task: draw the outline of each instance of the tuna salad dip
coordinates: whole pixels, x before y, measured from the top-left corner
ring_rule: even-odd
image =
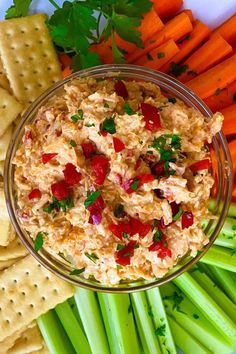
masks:
[[[150,83],[112,79],[89,79],[74,80],[64,86],[62,94],[51,99],[47,106],[40,108],[33,124],[26,126],[23,138],[14,160],[15,168],[15,185],[18,208],[18,215],[23,226],[34,240],[35,251],[43,247],[51,253],[60,255],[70,261],[75,269],[74,274],[80,274],[85,278],[91,278],[105,285],[115,286],[121,282],[162,277],[186,254],[194,255],[209,242],[201,227],[201,220],[209,218],[207,204],[214,181],[210,172],[211,166],[209,147],[213,137],[221,129],[223,117],[220,113],[216,113],[209,122],[197,110],[188,107],[180,100],[173,97],[165,97],[158,86]]]

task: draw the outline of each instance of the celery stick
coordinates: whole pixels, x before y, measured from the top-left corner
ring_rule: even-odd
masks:
[[[98,298],[102,314],[104,324],[108,340],[111,353],[112,354],[121,354],[120,351],[120,347],[116,345],[116,340],[117,340],[113,322],[111,319],[111,309],[107,298],[104,293],[102,293],[98,292]]]
[[[236,307],[232,301],[225,294],[212,280],[212,279],[203,272],[198,268],[196,268],[191,272],[190,270],[190,274],[198,283],[211,297],[221,308],[229,318],[231,318],[236,324]]]
[[[93,354],[98,354],[96,353],[109,354],[110,352],[109,347],[101,315],[99,306],[97,301],[96,294],[92,291],[77,287],[74,295],[76,303],[87,337],[89,343]]]
[[[152,318],[155,328],[161,328],[163,325],[165,329],[164,334],[164,335],[158,337],[161,349],[163,354],[171,353],[172,354],[177,354],[177,353],[168,322],[166,313],[161,297],[160,291],[158,287],[154,288],[146,291],[148,302],[150,309],[150,315]]]
[[[197,282],[190,274],[185,273],[180,276],[174,279],[173,281],[186,295],[203,313],[208,319],[218,330],[226,340],[228,339],[234,344],[236,344],[236,326],[233,322],[224,312],[220,307],[210,296]]]
[[[55,309],[56,312],[73,346],[77,353],[81,353],[92,354],[89,344],[86,337],[85,336],[75,317],[71,308],[67,301],[64,301],[66,302],[57,305]]]
[[[223,233],[220,233],[217,237],[215,241],[214,242],[215,245],[224,247],[234,249],[236,248],[236,233],[234,236],[230,236]]]
[[[221,233],[225,234],[229,236],[235,236],[236,234],[236,219],[234,218],[227,217],[224,222],[223,226],[221,230]]]
[[[100,294],[100,299],[102,296],[107,307],[105,308],[109,310],[108,317],[108,322],[110,323],[115,335],[115,341],[117,348],[117,352],[127,354],[140,353],[138,340],[136,332],[131,304],[130,299],[128,294],[107,294],[103,293],[105,294]]]
[[[148,313],[149,309],[147,301],[145,292],[137,292],[135,293],[131,293],[130,295],[133,307],[135,318],[137,324],[140,337],[143,348],[145,354],[161,354],[161,351],[157,337],[155,333],[155,329],[151,319]]]
[[[231,202],[229,207],[227,215],[230,217],[236,217],[236,203]],[[210,199],[208,205],[209,210],[212,211],[216,208],[215,207],[216,203],[214,199]],[[223,205],[221,201],[220,205],[219,212],[223,209],[222,208]]]
[[[192,302],[187,298],[185,294],[172,283],[168,283],[160,287],[162,297],[165,307],[167,314],[175,318],[176,321],[190,334],[198,341],[203,344],[206,348],[215,354],[229,354],[233,352],[233,347],[231,343],[223,338],[220,334],[215,328],[206,318]]]
[[[177,323],[173,318],[169,317],[168,316],[168,320],[170,324],[171,330],[173,334],[174,340],[177,346],[186,354],[194,354],[192,353],[201,354],[209,354],[213,353],[206,348],[194,338]]]
[[[236,273],[236,253],[229,249],[222,247],[213,245],[207,252],[199,261],[207,264],[214,265],[229,271]]]
[[[84,330],[82,322],[79,314],[78,309],[76,305],[74,297],[71,298],[67,300],[73,312],[80,327],[83,331],[83,332],[86,337],[86,334]]]
[[[200,266],[204,266],[209,269],[212,276],[215,281],[220,288],[225,291],[225,292],[234,303],[236,304],[236,283],[232,276],[232,273],[223,269],[214,266],[201,264]]]
[[[50,311],[40,316],[37,320],[37,322],[43,337],[51,354],[74,354],[76,353],[59,320],[54,310],[50,310]]]

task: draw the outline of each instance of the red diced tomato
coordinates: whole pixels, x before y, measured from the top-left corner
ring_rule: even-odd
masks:
[[[171,202],[170,204],[172,212],[172,216],[175,216],[179,211],[179,205],[175,202]]]
[[[116,263],[121,265],[123,266],[130,265],[131,257],[119,257],[121,258],[116,258]]]
[[[140,179],[140,183],[139,187],[140,186],[144,184],[147,183],[154,181],[155,178],[154,177],[152,174],[143,174],[138,177]]]
[[[101,185],[104,183],[106,176],[108,172],[109,166],[109,162],[108,158],[103,155],[97,155],[93,157],[92,156],[91,164],[92,170],[95,176],[95,183],[99,184],[97,185]]]
[[[42,154],[42,160],[43,164],[45,164],[55,157],[56,156],[59,154],[55,153],[44,153],[46,154]]]
[[[113,144],[115,152],[118,153],[122,151],[123,149],[124,151],[125,146],[124,144],[119,138],[113,137]]]
[[[65,180],[68,185],[75,185],[79,183],[81,179],[81,173],[80,173],[76,170],[76,166],[71,163],[67,163],[64,170],[63,171],[64,176]]]
[[[102,195],[101,195],[94,201],[92,201],[94,202],[87,207],[87,208],[90,212],[92,214],[96,214],[96,213],[101,211],[104,208],[105,204],[104,200],[103,199]]]
[[[55,198],[57,198],[57,200],[61,200],[67,198],[69,195],[69,191],[67,183],[63,180],[64,181],[60,181],[53,184],[51,186],[52,193]]]
[[[133,182],[136,180],[133,178],[131,179],[130,179],[126,181],[123,183],[122,184],[122,188],[129,194],[133,193],[135,190],[129,187],[133,184]],[[136,190],[138,188],[137,186]],[[140,184],[140,181],[139,182]]]
[[[192,172],[197,172],[201,170],[209,169],[211,166],[211,161],[208,159],[203,159],[205,160],[198,161],[190,165],[189,167]]]
[[[124,83],[122,82],[124,81],[118,80],[120,81],[116,81],[115,86],[114,84],[115,92],[120,96],[124,98],[122,99],[126,100],[128,97],[128,92]]]
[[[131,229],[130,234],[132,236],[138,233],[142,238],[146,236],[151,229],[151,225],[142,223],[139,219],[131,218],[130,221],[130,225]]]
[[[41,194],[42,195],[40,190],[38,189],[34,189],[28,194],[28,198],[29,200],[33,199],[37,199],[41,198]]]
[[[186,211],[182,214],[181,225],[182,225],[182,229],[188,228],[193,225],[194,219],[193,215],[191,211]]]
[[[168,248],[163,248],[161,249],[160,249],[158,253],[158,257],[162,259],[168,257],[166,256],[171,257],[172,255],[172,251]]]
[[[143,102],[142,104],[141,102],[141,110],[146,124],[145,125],[146,129],[150,130],[151,131],[156,131],[160,129],[161,128],[161,124],[160,117],[158,110],[155,106]]]
[[[135,163],[134,169],[135,171],[138,170],[138,169],[141,165],[142,160],[140,159],[139,158],[136,162],[136,165]]]
[[[158,176],[163,176],[165,174],[164,165],[165,162],[163,161],[161,161],[159,162],[152,167],[152,172],[154,175],[160,177]]]
[[[23,138],[23,143],[26,143],[32,141],[33,138],[31,130],[28,130],[25,134]]]
[[[120,264],[125,265],[130,264],[130,259],[134,254],[134,249],[137,244],[137,242],[135,241],[130,241],[124,248],[116,252],[116,262]],[[128,258],[128,260],[126,261],[123,259]]]
[[[95,152],[95,148],[93,144],[91,143],[85,143],[81,144],[84,156],[86,157],[84,158],[91,158],[93,154],[94,156]]]
[[[131,230],[129,223],[122,222],[118,224],[111,224],[109,225],[109,229],[114,235],[120,239],[122,239],[124,233],[129,234],[130,234]]]
[[[155,241],[152,243],[153,244],[149,246],[149,251],[157,251],[162,247],[162,243],[159,241]]]

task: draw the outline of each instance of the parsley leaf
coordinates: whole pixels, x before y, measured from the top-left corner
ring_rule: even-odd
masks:
[[[140,181],[139,179],[135,178],[133,182],[131,183],[130,188],[133,190],[137,190],[139,185]]]
[[[124,249],[125,245],[119,244],[117,244],[117,246],[116,250],[119,250],[117,251]]]
[[[128,102],[125,102],[123,107],[125,112],[129,115],[131,115],[135,114],[135,113],[131,107],[130,106]]]
[[[43,236],[43,232],[38,232],[34,241],[34,248],[37,253],[43,246],[44,241]]]
[[[13,5],[7,9],[5,16],[5,19],[17,18],[18,17],[26,16],[28,15],[28,11],[31,4],[32,0],[13,0]]]
[[[168,102],[175,104],[177,101],[175,97],[169,97],[168,100]]]
[[[76,144],[75,140],[71,139],[73,140],[70,140],[70,144],[72,147],[76,147],[77,146],[77,142]]]
[[[173,218],[173,221],[177,221],[179,218],[180,220],[180,218],[182,215],[184,211],[181,209],[173,216],[172,220]]]
[[[155,232],[153,239],[153,241],[161,241],[163,234],[164,233],[160,230],[159,230]]]
[[[114,119],[114,117],[109,117],[111,118],[106,118],[103,123],[102,126],[102,130],[107,132],[111,134],[115,134],[116,132],[116,127]]]
[[[86,257],[90,259],[91,261],[95,263],[97,259],[100,259],[95,255],[97,254],[92,253],[90,254],[86,252],[84,253]]]
[[[99,191],[92,192],[87,198],[84,203],[85,208],[89,208],[87,207],[92,204],[101,194],[101,193],[100,189]]]
[[[164,324],[160,326],[161,327],[156,328],[155,333],[156,336],[165,336],[166,332],[166,325]]]
[[[158,52],[157,54],[157,58],[160,59],[165,57],[165,53],[163,52]]]
[[[49,214],[54,210],[58,211],[61,210],[64,212],[66,212],[68,208],[69,209],[73,207],[74,207],[74,203],[72,198],[70,195],[68,198],[60,200],[60,201],[55,197],[53,195],[52,200],[53,200],[51,204],[50,204],[46,207],[43,208],[43,211]]]
[[[187,64],[181,65],[178,64],[174,62],[171,62],[170,69],[173,75],[177,77],[186,72],[188,69],[189,68]]]
[[[117,218],[122,218],[124,213],[124,206],[121,204],[117,204],[119,205],[116,205],[114,212],[114,216]]]
[[[215,92],[216,97],[217,96],[221,93],[221,89],[219,88],[217,88]]]
[[[69,273],[71,274],[69,275],[78,275],[84,272],[85,270],[85,268],[80,268],[82,269],[75,269]]]

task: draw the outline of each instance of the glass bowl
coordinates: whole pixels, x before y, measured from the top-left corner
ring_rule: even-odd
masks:
[[[97,281],[84,279],[81,275],[69,275],[73,269],[70,263],[59,256],[48,253],[45,249],[41,249],[37,254],[34,249],[34,244],[32,239],[22,226],[17,215],[17,201],[15,196],[14,173],[14,165],[12,162],[18,147],[21,143],[25,125],[32,123],[39,108],[44,105],[53,97],[62,93],[64,84],[74,79],[83,77],[104,78],[109,78],[120,76],[125,79],[130,79],[149,82],[159,85],[163,92],[182,100],[189,106],[195,108],[210,120],[212,113],[205,103],[184,85],[169,76],[159,72],[141,67],[132,65],[120,64],[122,65],[103,65],[80,71],[55,84],[37,99],[28,109],[25,113],[22,120],[11,141],[6,158],[5,169],[5,193],[7,206],[12,223],[22,242],[33,256],[45,267],[60,277],[78,286],[98,291],[118,293],[126,293],[134,291],[143,290],[164,284],[176,277],[187,270],[203,256],[211,246],[216,238],[224,222],[231,198],[232,184],[232,168],[230,155],[225,137],[220,131],[214,139],[212,146],[212,152],[215,163],[215,167],[214,172],[216,181],[214,191],[215,207],[213,211],[215,218],[206,225],[204,231],[209,238],[209,242],[196,257],[185,256],[179,260],[178,264],[161,279],[154,278],[150,280],[140,280],[129,282],[124,282],[114,287],[110,287],[104,286]]]

